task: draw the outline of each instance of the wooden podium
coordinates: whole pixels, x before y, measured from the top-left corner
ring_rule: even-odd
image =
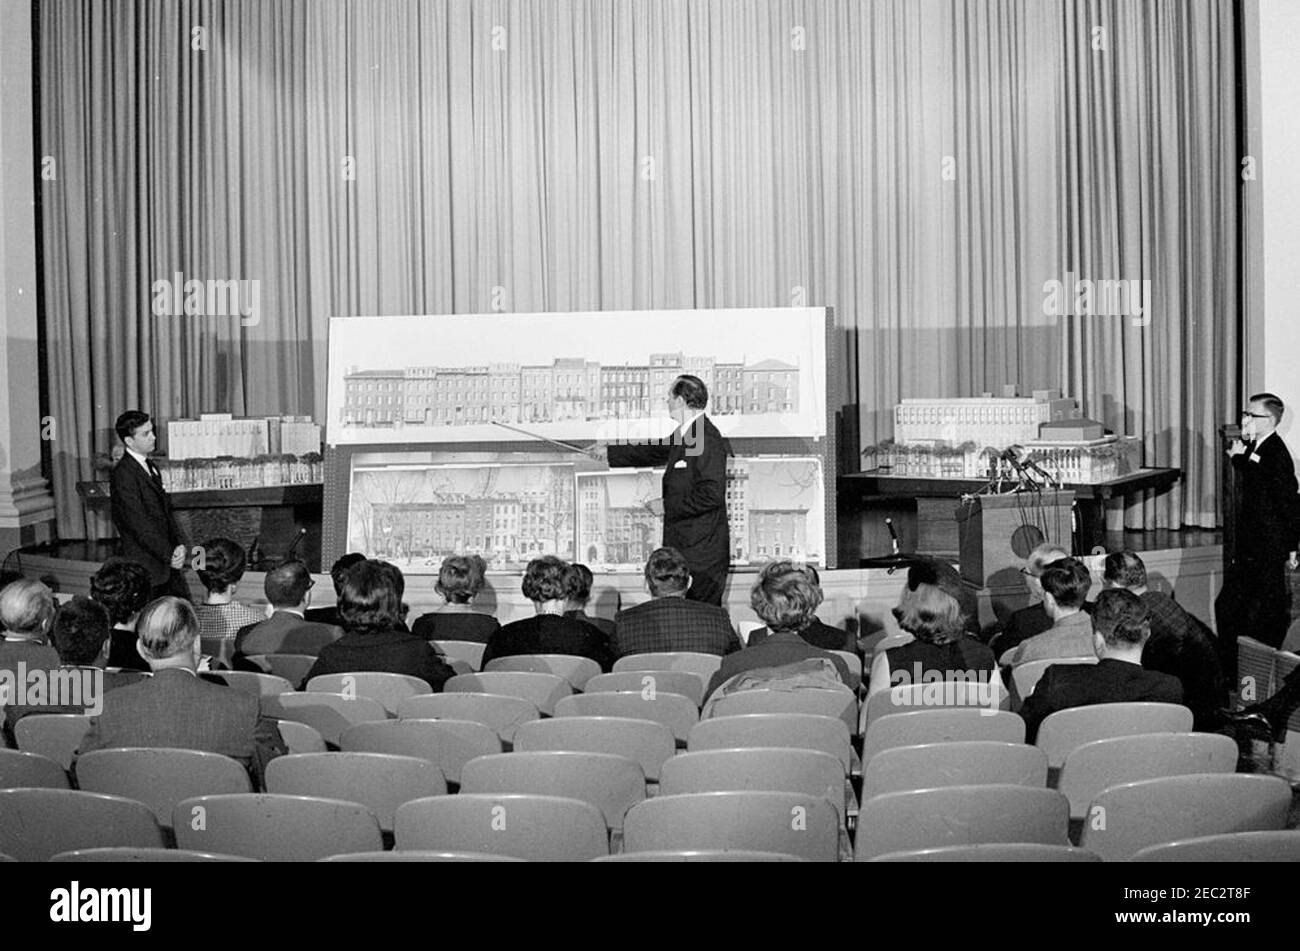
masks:
[[[960,551],[960,568],[964,579],[980,588],[1024,588],[1019,571],[1030,552],[1041,543],[1051,540],[1070,552],[1072,539],[1072,508],[1076,494],[1070,489],[1045,489],[1040,492],[1020,492],[997,495],[980,495],[958,503],[956,512]]]

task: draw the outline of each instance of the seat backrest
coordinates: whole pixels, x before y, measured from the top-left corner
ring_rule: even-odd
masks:
[[[162,832],[151,809],[144,804],[119,797],[81,791],[52,789],[17,789],[0,791],[0,853],[8,854],[21,861],[45,861],[57,853],[80,849],[113,846],[162,848],[165,844]]]
[[[379,851],[383,843],[377,818],[371,810],[357,803],[317,797],[262,794],[205,796],[184,800],[175,807],[173,822],[178,847],[198,851],[247,856],[267,861],[314,861],[325,856],[354,851]]]
[[[1028,661],[1012,667],[1012,678],[1017,696],[1023,700],[1031,695],[1047,668],[1054,665],[1067,664],[1076,664],[1095,665],[1098,661],[1097,657],[1087,657],[1061,658]]]
[[[514,751],[519,752],[564,751],[611,753],[628,757],[640,765],[647,781],[658,782],[665,762],[674,756],[676,745],[672,732],[664,725],[655,721],[620,717],[599,717],[571,716],[532,721],[522,724],[514,735]]]
[[[282,693],[295,691],[297,685],[290,682],[283,677],[272,674],[247,671],[223,670],[217,673],[230,688],[256,696],[277,696]]]
[[[909,633],[900,631],[887,634],[876,642],[872,647],[872,659],[894,648],[904,646],[911,643],[916,639]],[[892,619],[892,613],[888,616]]]
[[[807,861],[799,856],[786,854],[748,850],[679,850],[677,851],[649,851],[630,853],[625,852],[596,858],[592,862],[643,863],[695,863],[802,862]]]
[[[859,816],[855,860],[862,861],[888,853],[946,846],[986,843],[1036,843],[1067,846],[1068,802],[1057,790],[1009,785],[983,785],[979,786],[954,786],[884,794],[863,802]]]
[[[327,748],[325,741],[320,732],[310,725],[290,720],[278,720],[276,725],[287,748],[290,753],[310,753],[325,752]]]
[[[1150,702],[1110,703],[1076,707],[1058,711],[1045,718],[1040,726],[1036,743],[1048,756],[1049,767],[1060,767],[1071,752],[1085,743],[1112,737],[1166,732],[1185,733],[1191,731],[1193,719],[1190,709],[1182,705]]]
[[[418,850],[472,852],[511,856],[532,861],[584,861],[609,852],[609,838],[605,819],[597,807],[577,799],[521,794],[462,794],[407,802],[397,810],[395,825],[395,847],[401,851]]]
[[[452,677],[444,683],[444,692],[489,693],[523,698],[533,703],[543,715],[553,715],[557,701],[572,694],[572,688],[567,680],[555,674],[532,672],[490,671],[481,673],[459,674]]]
[[[940,787],[997,784],[1018,785],[1033,788],[1046,788],[1048,767],[1045,753],[1026,744],[976,740],[897,747],[882,751],[863,766],[862,801],[888,793]]]
[[[90,727],[90,717],[82,714],[29,714],[18,720],[14,727],[14,735],[20,750],[45,756],[66,770],[70,769],[74,754],[78,750]]]
[[[873,724],[885,716],[912,711],[948,708],[975,708],[990,711],[1009,708],[1010,697],[997,678],[982,683],[955,681],[902,685],[870,694],[865,704],[863,729],[869,734]]]
[[[462,771],[461,793],[520,793],[577,799],[599,808],[610,830],[621,830],[626,812],[645,797],[645,776],[639,764],[627,757],[613,754],[564,751],[516,752],[479,757],[466,764]]]
[[[387,720],[388,712],[378,701],[362,697],[330,693],[304,692],[288,692],[277,696],[261,698],[261,712],[266,716],[305,723],[318,731],[327,743],[337,746],[344,731],[354,724]]]
[[[710,719],[749,714],[780,713],[800,713],[836,717],[842,720],[851,733],[856,733],[858,725],[858,707],[856,695],[850,691],[810,688],[794,690],[755,689],[742,691],[717,699],[710,712]]]
[[[659,692],[674,693],[690,698],[697,708],[702,704],[705,685],[696,674],[686,671],[623,671],[601,674],[591,678],[583,689],[587,692],[640,692],[648,696]]]
[[[1279,651],[1277,655],[1275,674],[1275,683],[1270,695],[1277,693],[1285,679],[1300,667],[1300,656],[1289,651]],[[1287,725],[1290,731],[1300,732],[1300,708],[1296,708],[1292,713]]]
[[[1300,833],[1295,830],[1241,832],[1206,836],[1149,846],[1141,849],[1132,856],[1131,862],[1207,862],[1211,863],[1270,862],[1300,863]]]
[[[862,761],[865,767],[875,755],[884,750],[899,747],[945,742],[981,740],[1010,743],[1024,743],[1026,725],[1021,717],[1008,711],[964,708],[938,708],[889,714],[876,720],[863,739]]]
[[[1274,648],[1250,637],[1237,637],[1238,673],[1237,682],[1229,685],[1233,692],[1239,691],[1249,677],[1253,682],[1256,699],[1265,698],[1270,695],[1276,680],[1276,664],[1278,651]]]
[[[258,860],[249,857],[200,852],[188,850],[163,848],[117,847],[106,847],[66,851],[53,856],[49,861],[60,863],[141,863],[203,863],[254,862]]]
[[[1175,775],[1235,772],[1238,759],[1237,743],[1227,735],[1203,733],[1152,733],[1095,740],[1077,747],[1066,756],[1056,787],[1069,798],[1072,818],[1084,818],[1092,801],[1105,789],[1126,783]]]
[[[434,640],[429,642],[442,652],[449,661],[460,661],[469,665],[473,671],[479,671],[482,666],[482,658],[486,648],[486,643],[482,642],[455,640]]]
[[[21,788],[35,788],[68,789],[70,785],[66,770],[51,759],[40,754],[8,749],[0,749],[0,789]]]
[[[811,714],[778,714],[737,715],[701,721],[689,734],[687,747],[689,751],[737,748],[786,748],[807,749],[827,753],[839,759],[847,776],[851,765],[851,749],[849,732],[842,719]]]
[[[736,791],[793,792],[828,798],[842,822],[846,811],[845,776],[840,758],[823,752],[804,749],[768,747],[696,751],[675,756],[665,764],[658,795]]]
[[[405,863],[416,862],[448,863],[515,862],[522,862],[526,860],[517,857],[468,852],[436,851],[378,851],[380,852],[352,853],[326,857],[318,861],[333,863]]]
[[[587,682],[593,677],[601,673],[600,665],[591,658],[573,655],[555,654],[536,654],[534,655],[516,655],[495,658],[488,662],[484,670],[488,672],[499,671],[515,671],[549,673],[564,678],[574,690],[583,690]]]
[[[652,720],[666,726],[673,734],[676,741],[684,743],[692,727],[699,721],[699,711],[689,698],[676,694],[659,692],[649,695],[636,692],[600,693],[574,695],[563,699],[556,705],[554,713],[557,718],[571,716],[602,716]]]
[[[612,668],[614,672],[631,671],[652,671],[656,670],[687,671],[694,673],[706,684],[721,665],[721,657],[712,653],[684,652],[656,652],[628,655],[617,659]]]
[[[826,798],[798,793],[749,791],[698,793],[653,797],[635,807],[628,813],[624,826],[624,852],[741,849],[792,854],[810,861],[831,862],[837,861],[840,819],[837,811]]]
[[[1144,847],[1186,839],[1234,832],[1283,830],[1292,798],[1289,783],[1274,775],[1232,774],[1185,775],[1145,780],[1111,787],[1098,795],[1089,806],[1079,845],[1097,852],[1106,861],[1126,861]]]
[[[513,742],[517,730],[521,724],[539,719],[541,713],[532,701],[518,697],[490,694],[458,692],[423,695],[406,699],[398,705],[398,719],[452,719],[467,720],[484,724],[497,733],[505,743]]]
[[[481,723],[450,719],[434,720],[398,720],[359,724],[348,729],[341,738],[340,747],[343,751],[385,753],[424,758],[439,768],[448,782],[459,783],[463,766],[475,757],[502,752],[502,744],[498,733]]]
[[[406,698],[429,694],[433,692],[428,682],[416,677],[398,673],[369,671],[365,672],[349,672],[320,675],[311,678],[306,685],[306,690],[311,692],[336,693],[355,698],[362,697],[378,701],[391,716],[396,716],[399,703]]]
[[[874,856],[870,861],[891,863],[908,862],[1014,862],[1087,863],[1100,862],[1102,858],[1089,850],[1063,845],[1019,843],[987,843],[971,845],[953,846],[896,852]]]
[[[329,752],[281,756],[271,761],[266,768],[266,791],[274,794],[322,797],[360,803],[375,813],[382,830],[391,831],[395,811],[401,804],[415,799],[446,794],[447,786],[441,770],[426,759],[388,754],[352,752]]]
[[[308,673],[317,660],[316,656],[293,654],[266,654],[262,655],[247,655],[247,659],[255,666],[259,667],[263,672],[270,673],[288,680],[295,688],[304,681]]]
[[[76,775],[80,789],[122,797],[145,803],[153,810],[161,827],[169,827],[176,803],[196,796],[251,792],[250,778],[246,768],[234,759],[214,753],[183,749],[124,748],[91,751],[81,756],[76,765]]]
[[[230,668],[233,658],[236,638],[234,634],[213,636],[209,635],[200,635],[200,649],[202,654],[212,658],[212,670],[222,672]]]

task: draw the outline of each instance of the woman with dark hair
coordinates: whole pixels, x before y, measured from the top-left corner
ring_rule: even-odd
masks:
[[[427,642],[405,630],[402,598],[403,579],[400,570],[389,563],[376,560],[368,560],[355,564],[348,570],[341,587],[338,607],[345,633],[337,640],[322,647],[316,661],[306,675],[304,684],[313,677],[324,674],[369,671],[379,671],[405,674],[425,680],[435,692],[441,692],[444,682],[456,672],[445,663]]]
[[[612,620],[587,614],[586,609],[591,597],[594,575],[585,564],[572,563],[567,566],[565,576],[566,604],[564,616],[584,621],[599,629],[608,639],[615,635],[615,625]]]
[[[484,585],[486,565],[482,556],[475,555],[451,555],[442,561],[435,589],[444,599],[444,605],[435,611],[423,615],[414,622],[412,633],[426,640],[459,640],[486,644],[490,638],[501,626],[496,618],[489,614],[479,612],[471,604]]]
[[[533,602],[535,615],[503,626],[489,638],[482,660],[484,670],[489,661],[497,657],[532,654],[563,654],[589,657],[597,662],[603,671],[610,671],[614,660],[608,640],[601,631],[584,621],[563,616],[567,605],[566,586],[566,563],[554,555],[529,561],[522,583],[522,594]]]
[[[194,560],[194,568],[207,593],[204,603],[194,606],[200,626],[203,653],[219,658],[228,666],[233,653],[234,637],[241,627],[266,620],[267,612],[235,601],[235,595],[246,568],[246,558],[243,549],[233,541],[223,538],[212,538],[201,545],[201,557]]]
[[[107,609],[112,626],[109,655],[106,662],[107,667],[128,670],[148,671],[149,667],[136,648],[137,640],[136,625],[139,614],[149,601],[153,587],[148,570],[143,566],[126,558],[114,557],[105,561],[90,580],[90,597]]]

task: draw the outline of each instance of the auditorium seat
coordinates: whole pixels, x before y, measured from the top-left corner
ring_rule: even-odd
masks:
[[[843,766],[839,758],[828,753],[806,749],[767,747],[693,751],[675,756],[664,765],[659,791],[662,796],[692,793],[742,791],[786,792],[825,797],[836,810],[841,826],[845,823],[847,809]]]
[[[648,694],[662,692],[679,694],[690,698],[697,708],[702,704],[705,686],[697,675],[688,671],[623,671],[602,674],[592,677],[583,688],[587,692],[635,692]]]
[[[347,730],[341,738],[340,747],[343,751],[382,753],[423,758],[437,766],[449,783],[459,784],[463,765],[476,757],[502,752],[502,742],[497,733],[482,723],[452,719],[420,720],[410,719],[359,724]]]
[[[1098,704],[1061,710],[1047,716],[1040,725],[1036,743],[1048,756],[1049,768],[1060,768],[1070,752],[1086,743],[1113,737],[1155,733],[1186,733],[1192,730],[1192,713],[1186,706],[1168,703],[1136,702]]]
[[[875,796],[897,792],[951,786],[1006,784],[1042,789],[1046,787],[1048,769],[1046,755],[1040,750],[1026,744],[975,740],[897,747],[880,752],[864,765],[862,781],[862,799],[864,803]]]
[[[200,649],[202,654],[211,658],[211,671],[218,673],[224,673],[231,668],[235,647],[236,636],[232,634],[218,636],[200,635]]]
[[[51,759],[40,754],[16,750],[0,749],[0,789],[23,788],[35,788],[66,789],[70,788],[67,771]]]
[[[277,696],[282,693],[295,691],[297,685],[278,675],[245,671],[223,670],[216,673],[232,688],[256,696]]]
[[[1300,863],[1300,830],[1293,829],[1281,831],[1260,831],[1231,833],[1186,839],[1145,847],[1134,854],[1130,861],[1139,862],[1219,863],[1274,862]]]
[[[1012,667],[1012,679],[1016,696],[1022,701],[1033,693],[1035,687],[1048,667],[1055,665],[1073,664],[1096,665],[1099,658],[1094,657],[1060,658],[1028,661]]]
[[[705,686],[720,666],[722,659],[719,655],[697,652],[651,652],[624,656],[616,660],[612,668],[614,672],[667,670],[672,671],[687,671],[697,674]]]
[[[533,861],[584,861],[609,852],[607,824],[599,809],[589,803],[561,797],[515,794],[461,794],[407,802],[396,811],[395,840],[397,850],[474,852],[510,856]]]
[[[390,863],[427,862],[444,863],[521,862],[526,860],[516,857],[481,853],[442,851],[376,851],[378,852],[352,853],[329,856],[317,861],[335,863]]]
[[[961,708],[934,708],[887,714],[875,721],[863,739],[862,760],[865,768],[874,756],[884,750],[899,747],[945,742],[978,740],[1015,743],[1024,743],[1026,725],[1021,717],[1008,711]]]
[[[677,863],[688,862],[692,863],[781,862],[803,862],[808,860],[795,855],[780,853],[745,850],[699,850],[697,851],[648,851],[601,856],[590,861],[597,862],[638,863]]]
[[[8,854],[0,853],[0,863],[16,863],[18,860]]]
[[[289,692],[273,697],[261,697],[261,711],[263,715],[283,720],[292,720],[304,723],[316,729],[328,744],[338,746],[342,734],[351,726],[362,723],[388,720],[388,713],[378,701],[360,697],[349,697],[342,694],[305,692]]]
[[[673,757],[676,748],[673,735],[667,727],[655,721],[620,717],[598,717],[572,716],[532,721],[521,725],[515,735],[514,749],[521,752],[562,751],[609,753],[626,756],[639,763],[648,783],[658,783],[664,763]]]
[[[389,754],[353,752],[325,752],[321,753],[281,756],[271,761],[266,768],[267,792],[280,795],[313,796],[359,803],[367,807],[376,815],[382,831],[391,832],[395,810],[403,803],[415,799],[447,794],[447,785],[441,770],[424,758]]]
[[[953,786],[884,794],[863,802],[858,824],[855,861],[865,861],[888,853],[957,845],[988,843],[1033,843],[1068,846],[1068,800],[1055,790],[1003,784],[999,785]]]
[[[582,693],[565,698],[556,705],[554,713],[556,718],[571,716],[602,716],[652,720],[664,725],[672,732],[677,743],[684,745],[691,729],[699,720],[699,711],[690,699],[681,695],[663,692],[646,695],[639,692]]]
[[[320,732],[310,725],[291,720],[278,720],[276,725],[287,748],[290,753],[313,753],[326,751],[327,747],[325,741]]]
[[[810,714],[748,714],[701,721],[689,734],[687,747],[689,751],[744,748],[789,748],[814,750],[835,756],[841,763],[845,776],[849,775],[851,764],[851,749],[849,733],[843,721],[837,718]]]
[[[1253,681],[1254,693],[1253,697],[1243,699],[1243,705],[1270,697],[1276,678],[1276,666],[1278,651],[1274,648],[1250,637],[1237,637],[1238,673],[1236,684],[1229,684],[1230,692],[1235,698],[1242,689],[1242,685],[1249,678]]]
[[[1206,733],[1170,733],[1166,732],[1107,738],[1086,743],[1075,748],[1066,756],[1057,787],[1070,801],[1072,819],[1083,819],[1087,814],[1089,804],[1105,789],[1129,782],[1179,775],[1235,772],[1238,759],[1237,743],[1229,736]]]
[[[871,694],[863,706],[861,729],[868,736],[872,726],[884,716],[922,710],[961,708],[973,708],[986,710],[1009,709],[1010,699],[1006,690],[991,683],[981,684],[951,681],[940,683],[927,683],[894,687]]]
[[[460,662],[468,666],[470,670],[476,672],[482,668],[482,658],[486,648],[486,643],[469,641],[453,640],[433,640],[428,642],[445,655],[449,663]],[[464,672],[457,668],[458,672]]]
[[[1290,786],[1283,778],[1269,775],[1225,774],[1171,776],[1117,785],[1102,792],[1090,803],[1079,844],[1098,853],[1106,861],[1126,861],[1145,847],[1184,839],[1247,831],[1275,831],[1284,829],[1292,797]]]
[[[912,643],[915,639],[910,633],[901,632],[890,633],[879,639],[872,647],[871,657],[873,662],[875,658],[891,649]]]
[[[259,860],[250,857],[177,849],[125,847],[108,847],[76,850],[59,853],[49,860],[58,863],[140,863],[205,863],[254,862]]]
[[[455,675],[447,680],[443,689],[446,693],[461,692],[497,694],[530,700],[544,716],[553,715],[557,701],[573,692],[568,680],[554,674],[530,672],[495,671]]]
[[[840,818],[836,808],[824,797],[797,793],[748,791],[698,793],[653,797],[631,809],[624,823],[624,852],[739,849],[792,854],[811,861],[834,862],[838,858]]]
[[[646,778],[639,764],[628,757],[614,754],[565,751],[503,753],[479,757],[467,763],[462,770],[461,794],[489,794],[518,793],[576,799],[591,804],[600,810],[611,833],[621,832],[627,811],[646,798]]]
[[[87,791],[114,795],[144,803],[152,809],[162,827],[169,828],[176,803],[197,796],[252,792],[248,770],[234,759],[214,753],[184,749],[116,748],[92,751],[82,755],[76,765],[76,778],[80,788]]]
[[[311,668],[316,663],[317,657],[310,655],[286,654],[266,654],[264,655],[247,655],[245,659],[265,672],[282,677],[294,685],[295,689],[302,684]]]
[[[497,733],[504,743],[513,743],[516,732],[522,724],[536,720],[541,716],[538,708],[532,701],[517,697],[496,694],[457,692],[433,694],[408,698],[398,704],[398,719],[450,719],[467,720],[484,724]]]
[[[178,849],[244,856],[270,861],[311,861],[338,853],[376,851],[383,845],[377,817],[371,810],[357,803],[317,797],[259,794],[203,796],[185,800],[177,805],[173,817]]]
[[[1293,671],[1300,667],[1300,656],[1289,651],[1279,651],[1277,655],[1273,689],[1269,692],[1270,697],[1280,689],[1283,682]],[[1296,708],[1288,721],[1288,730],[1300,732],[1300,708]]]
[[[90,727],[90,717],[82,714],[29,714],[18,720],[14,727],[15,738],[20,750],[45,756],[66,770],[70,770],[73,758]]]
[[[739,715],[782,713],[821,715],[836,717],[842,720],[851,733],[856,733],[858,725],[858,703],[856,694],[848,691],[812,688],[793,690],[780,690],[760,689],[746,690],[717,699],[708,710],[708,718],[713,719]]]
[[[398,706],[403,699],[433,693],[429,683],[420,678],[397,673],[373,671],[360,671],[319,675],[310,679],[305,686],[307,692],[340,693],[353,698],[362,697],[378,701],[391,716],[396,716]]]
[[[0,790],[0,852],[11,855],[20,861],[45,861],[59,853],[73,850],[109,846],[161,848],[165,845],[163,834],[152,810],[145,804],[124,798],[82,791],[46,789]]]
[[[1088,850],[1071,846],[1021,843],[987,843],[981,844],[953,846],[887,853],[873,857],[868,861],[889,863],[912,862],[973,862],[1092,863],[1101,861],[1101,857]]]
[[[600,665],[593,659],[581,656],[558,654],[535,654],[531,655],[515,655],[495,658],[486,664],[485,672],[505,671],[550,673],[565,679],[575,691],[581,691],[591,678],[601,673]]]

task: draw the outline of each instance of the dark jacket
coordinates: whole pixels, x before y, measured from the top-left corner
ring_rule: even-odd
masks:
[[[323,647],[339,639],[344,634],[340,628],[307,620],[287,611],[276,611],[267,619],[241,627],[235,637],[234,654],[234,669],[260,670],[246,659],[247,655],[276,654],[292,654],[317,656]]]
[[[412,625],[412,633],[425,640],[456,640],[487,644],[492,635],[502,627],[494,616],[479,613],[457,612],[438,612],[434,611],[420,616]]]
[[[83,693],[81,704],[34,704],[20,705],[12,704],[4,708],[4,733],[11,746],[17,747],[14,728],[18,720],[30,714],[87,714],[92,705],[89,698]],[[138,672],[106,672],[102,673],[102,689],[105,694],[110,691],[146,679],[146,675]],[[93,677],[99,675],[98,669],[91,666],[65,665],[56,669],[74,671],[84,671]]]
[[[851,676],[847,663],[841,657],[811,645],[798,634],[790,632],[769,633],[759,644],[749,646],[724,658],[720,667],[711,678],[706,691],[706,698],[731,677],[748,670],[780,666],[812,658],[824,658],[832,661],[842,681],[847,685]]]
[[[720,607],[678,597],[660,597],[624,610],[617,615],[614,651],[616,657],[653,652],[697,652],[724,655],[739,649],[740,644],[726,611]]]
[[[483,670],[493,658],[532,654],[563,654],[587,657],[597,662],[605,673],[611,669],[614,658],[608,640],[600,630],[583,621],[558,615],[536,615],[504,625],[489,638],[482,659]]]
[[[1239,561],[1270,561],[1285,560],[1288,552],[1295,550],[1300,539],[1300,500],[1292,455],[1280,435],[1275,432],[1261,442],[1247,444],[1246,452],[1231,457],[1231,463],[1240,478],[1241,501],[1236,523],[1234,558]]]
[[[47,644],[29,640],[3,640],[3,635],[0,635],[0,669],[7,669],[16,673],[20,662],[25,664],[26,669],[53,669],[60,666],[61,661],[55,648]]]
[[[317,659],[304,678],[304,685],[313,677],[325,674],[371,671],[391,672],[409,675],[422,679],[429,683],[434,692],[440,692],[446,680],[456,673],[446,664],[428,643],[404,630],[391,630],[367,634],[346,632],[337,640],[321,648]]]
[[[1217,720],[1216,711],[1228,706],[1228,693],[1213,635],[1205,625],[1187,612],[1165,593],[1147,591],[1139,596],[1148,610],[1151,632],[1142,654],[1142,667],[1177,677],[1182,685],[1185,704],[1192,710],[1194,717],[1193,729],[1199,731],[1212,730]]]
[[[959,678],[969,681],[971,672],[986,672],[991,676],[997,665],[992,649],[967,635],[945,644],[939,645],[919,640],[887,650],[892,686],[911,685],[925,682],[922,678],[931,672],[938,672],[946,680]]]
[[[1136,664],[1106,657],[1095,665],[1081,664],[1060,664],[1049,666],[1020,710],[1020,714],[1026,723],[1026,743],[1034,743],[1042,721],[1051,713],[1074,707],[1113,702],[1152,702],[1183,703],[1183,691],[1179,681],[1170,675],[1147,670]]]
[[[588,615],[585,610],[577,610],[565,611],[563,616],[581,620],[598,628],[608,638],[612,640],[616,630],[614,621],[603,617]]]
[[[126,452],[115,466],[111,476],[111,518],[121,539],[120,555],[139,563],[147,569],[152,583],[157,587],[170,579],[172,552],[182,541],[169,498],[162,485],[161,478],[154,479],[134,457]]]
[[[815,617],[809,627],[800,633],[801,637],[810,644],[824,650],[836,650],[856,652],[856,645],[854,637],[840,628],[829,626]],[[747,642],[747,647],[753,647],[765,641],[770,633],[768,627],[764,626],[750,632]]]
[[[109,653],[106,663],[106,667],[146,672],[150,669],[147,663],[139,654],[137,649],[138,635],[134,630],[121,629],[114,627],[110,632],[110,646]]]

